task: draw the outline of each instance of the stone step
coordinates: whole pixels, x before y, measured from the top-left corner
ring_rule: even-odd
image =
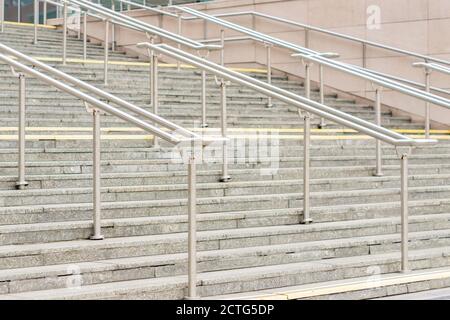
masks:
[[[249,291],[254,291],[287,286],[367,276],[371,266],[377,266],[381,274],[397,272],[399,268],[399,253],[386,253],[385,254],[361,255],[354,257],[327,259],[326,263],[322,260],[294,263],[288,264],[217,271],[200,273],[198,279],[198,293],[202,296],[214,296]],[[0,299],[32,299],[37,293],[41,299],[125,299],[129,298],[140,299],[182,299],[186,296],[187,276],[157,277],[126,281],[117,280],[112,282],[101,284],[87,284],[96,277],[89,277],[85,285],[73,285],[73,279],[69,280],[69,288],[44,290],[2,295]],[[427,268],[431,264],[434,268],[448,266],[448,248],[444,247],[436,249],[412,250],[410,260],[413,268],[419,270]],[[66,276],[75,274],[72,267],[69,272],[65,272]],[[3,292],[8,293],[9,288],[5,287]],[[434,282],[434,287],[439,285]],[[74,271],[79,272],[80,268]],[[116,275],[120,279],[120,274]]]
[[[271,180],[269,187],[265,181],[243,182],[236,182],[229,185],[223,183],[200,185],[196,188],[200,197],[231,197],[239,195],[243,196],[264,195],[275,197],[279,195],[295,197],[296,192],[302,192],[302,184],[295,180]],[[368,202],[374,202],[386,196],[385,200],[394,198],[398,196],[397,182],[383,186],[379,183],[368,183],[359,185],[365,189],[358,189],[358,184],[346,181],[343,185],[337,185],[321,188],[321,184],[312,186],[320,190],[312,194],[312,204],[317,205],[323,205],[324,201],[335,204],[342,204],[342,200],[350,203],[358,203],[364,196]],[[13,206],[52,203],[90,202],[92,197],[91,188],[67,188],[61,189],[34,189],[17,191],[13,190],[0,190],[0,206]],[[187,197],[187,185],[179,185],[149,185],[106,187],[102,195],[102,201],[131,201],[161,199],[175,199]],[[448,194],[450,186],[446,185],[446,178],[430,181],[428,186],[409,188],[412,199],[416,197],[425,198],[436,197],[441,198]],[[344,199],[337,199],[338,193]]]
[[[26,161],[88,161],[92,160],[92,148],[71,148],[66,149],[58,148],[26,148]],[[101,151],[101,159],[106,160],[123,160],[132,159],[136,160],[155,159],[166,159],[170,160],[177,155],[177,150],[166,149],[161,151],[153,148],[143,148],[125,147],[123,148],[103,148]],[[326,156],[330,157],[337,156],[359,156],[363,154],[367,155],[374,152],[374,146],[361,146],[337,148],[325,148],[319,145],[313,145],[310,150],[312,156]],[[431,155],[442,156],[440,155],[450,154],[450,147],[444,145],[433,148],[423,148],[415,149],[411,157]],[[278,152],[279,157],[295,157],[303,154],[303,147],[293,145],[287,148],[280,146]],[[0,149],[0,162],[12,162],[18,160],[18,152],[17,148],[7,148],[5,149]],[[253,154],[257,155],[261,158],[266,155],[262,151],[258,151],[257,146],[249,145],[245,148],[246,154]],[[382,148],[383,157],[396,155],[395,149],[387,146]],[[230,156],[238,154],[234,146],[229,146],[228,151]],[[86,130],[79,133],[86,136]],[[61,135],[67,132],[62,130]],[[51,130],[48,134],[54,134]],[[17,135],[17,130],[13,132]],[[33,132],[28,133],[33,135]]]
[[[222,199],[223,213],[219,214],[216,208],[205,201],[197,208],[202,216],[212,214],[216,217],[222,215],[227,220],[231,218],[243,219],[238,223],[250,226],[256,226],[249,222],[261,223],[261,221],[252,219],[258,218],[266,219],[265,223],[292,222],[301,218],[302,209],[292,206],[281,201],[275,202],[266,202],[266,206],[241,198],[233,205],[226,199]],[[88,203],[82,204],[52,205],[48,204],[42,205],[0,207],[0,225],[30,223],[42,223],[63,221],[92,220],[92,206]],[[327,221],[355,220],[363,218],[396,217],[400,216],[400,204],[397,198],[390,202],[335,205],[331,207],[327,205],[312,207],[311,211],[316,222]],[[184,215],[186,211],[183,203],[170,200],[163,200],[158,202],[154,201],[134,202],[130,201],[122,202],[110,202],[102,204],[102,216],[107,219]],[[410,215],[432,214],[450,212],[449,200],[436,198],[410,201]]]
[[[70,264],[64,264],[4,270],[0,278],[0,283],[8,283],[0,290],[1,294],[24,292],[34,290],[42,290],[64,288],[73,280],[76,270],[80,286],[119,281],[174,276],[186,274],[187,256],[181,252],[169,255],[159,255],[125,258],[120,258]],[[390,252],[395,252],[399,250],[398,235],[392,235],[374,236],[309,242],[251,247],[247,248],[214,250],[200,252],[198,259],[199,271],[206,272],[271,265],[315,261],[322,259],[335,259],[352,256],[373,255]],[[429,247],[433,243],[437,243],[444,234],[436,232],[431,233],[433,239],[425,238],[431,234],[427,232],[413,232],[411,236],[411,249],[418,250]],[[447,252],[448,240],[442,238],[443,242],[439,242],[443,252]]]

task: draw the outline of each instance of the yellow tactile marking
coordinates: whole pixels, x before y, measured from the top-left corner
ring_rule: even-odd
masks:
[[[252,132],[291,133],[303,133],[304,129],[288,128],[229,128],[228,132]],[[84,131],[89,132],[93,129],[89,127],[27,127],[26,131],[32,131],[36,132],[43,131]],[[101,129],[102,131],[107,132],[143,132],[146,130],[136,127],[106,127]],[[311,133],[357,133],[357,130],[347,129],[311,129]],[[409,133],[424,134],[424,130],[418,129],[394,129],[393,131],[400,133]],[[220,131],[220,128],[186,128],[189,130],[199,132],[213,132]],[[450,130],[431,130],[430,134],[450,134]],[[17,127],[1,127],[0,132],[5,131],[18,131]]]
[[[26,135],[26,140],[91,140],[93,135],[74,135],[68,134],[64,135],[54,134],[44,134],[40,135]],[[251,135],[229,135],[229,139],[273,139],[275,138],[281,140],[304,140],[302,135]],[[369,140],[374,138],[363,135],[312,135],[311,140]],[[136,134],[132,135],[114,134],[107,134],[105,135],[101,135],[101,139],[106,140],[152,140],[154,135],[148,135]],[[0,135],[0,140],[18,140],[18,135]],[[443,140],[450,140],[450,136],[432,136],[432,138]],[[414,138],[424,138],[424,136],[410,136]]]
[[[437,270],[439,271],[419,272],[413,274],[381,275],[379,280],[367,279],[350,280],[346,283],[325,285],[316,287],[313,285],[309,288],[287,291],[283,291],[283,289],[273,290],[273,293],[263,294],[258,294],[240,297],[240,299],[269,300],[288,300],[301,299],[322,296],[326,295],[343,293],[396,285],[449,278],[450,276],[450,270]]]
[[[128,61],[108,61],[108,65],[131,66],[135,66],[150,67],[150,62]],[[65,60],[69,63],[82,64],[104,64],[103,60],[88,59],[72,58],[68,58]],[[259,73],[266,74],[268,69],[246,68],[229,68],[232,70],[247,73]],[[45,62],[62,62],[62,58],[53,57],[49,57],[35,56],[34,59]],[[165,68],[173,68],[177,67],[177,64],[159,63],[158,66]],[[196,67],[189,65],[184,64],[180,64],[180,68],[189,69],[197,69]]]
[[[34,27],[34,24],[32,23],[17,22],[9,21],[4,21],[4,24],[7,25],[21,26],[28,27]],[[48,25],[39,24],[37,25],[39,28],[50,29],[56,29],[56,26]]]

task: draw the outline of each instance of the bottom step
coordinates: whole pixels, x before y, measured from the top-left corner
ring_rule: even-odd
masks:
[[[269,290],[261,297],[290,299],[335,298],[358,299],[374,298],[450,286],[450,247],[440,247],[431,249],[411,250],[409,255],[411,267],[416,270],[407,274],[398,273],[400,266],[400,253],[394,253],[367,255],[258,267],[199,273],[197,283],[199,296],[217,299],[222,298],[243,298],[254,295],[262,290]],[[121,281],[90,285],[77,285],[77,277],[68,283],[72,286],[65,288],[0,295],[0,299],[184,299],[186,291],[187,278],[185,275],[136,280]],[[286,294],[290,286],[300,286],[291,294]],[[254,292],[250,294],[242,294],[242,292]]]
[[[287,287],[275,289],[218,296],[212,298],[219,300],[305,300],[318,299],[322,300],[329,299],[372,299],[377,298],[381,300],[386,299],[421,299],[428,295],[438,298],[444,296],[450,298],[450,267],[414,271],[404,274],[400,273],[393,273],[350,279],[296,286]],[[422,291],[432,290],[429,294]],[[437,288],[442,288],[444,289],[431,290]]]

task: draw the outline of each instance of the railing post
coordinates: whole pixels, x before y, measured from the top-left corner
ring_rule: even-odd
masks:
[[[272,69],[271,50],[271,44],[267,43],[264,45],[266,46],[267,64],[267,83],[270,84],[272,83]],[[268,96],[268,101],[266,106],[269,108],[273,107],[272,101],[272,97]]]
[[[223,29],[221,29],[220,34],[220,43],[221,47],[220,54],[220,65],[223,66],[225,65],[225,30]]]
[[[87,58],[87,13],[85,10],[83,13],[83,60],[86,60]]]
[[[180,35],[181,37],[182,31],[182,17],[181,13],[177,15],[177,29],[178,35]],[[177,60],[177,71],[180,71],[181,69],[181,64],[179,60]],[[181,49],[181,45],[179,42],[177,45],[178,50],[179,49]]]
[[[5,4],[5,0],[0,0],[0,28],[0,32],[4,32],[4,21],[5,17],[4,16]]]
[[[43,0],[43,24],[46,25],[47,23],[47,0]]]
[[[367,47],[366,43],[362,43],[362,67],[365,68],[367,67]]]
[[[111,50],[114,51],[115,51],[115,26],[114,22],[111,22]],[[114,11],[115,11],[115,4],[114,0],[112,0],[111,3],[111,10]]]
[[[65,65],[66,65],[67,53],[67,21],[68,9],[68,5],[66,1],[64,1],[63,14],[63,51],[62,64]]]
[[[310,43],[309,38],[310,33],[309,29],[306,28],[305,31],[305,48],[309,48],[309,41]]]
[[[226,89],[227,83],[224,78],[220,80],[221,98],[221,133],[223,138],[227,138],[227,96]],[[222,169],[222,177],[220,178],[220,182],[227,182],[231,180],[231,176],[228,173],[228,143],[226,139],[222,145],[223,152],[222,154],[223,158]]]
[[[109,42],[109,21],[107,18],[105,21],[104,46],[104,85],[107,85],[108,83],[108,66]]]
[[[303,218],[301,222],[303,224],[308,224],[313,222],[310,216],[310,131],[311,123],[310,125],[311,115],[307,112],[305,112],[303,117],[304,119],[304,153],[303,184],[303,192],[304,196],[303,203]]]
[[[152,55],[152,61],[151,65],[152,69],[152,84],[151,82],[153,95],[152,100],[153,113],[158,116],[159,99],[158,78],[159,69],[158,66],[158,55],[154,53]],[[154,136],[153,145],[154,147],[158,147],[159,145],[158,137]]]
[[[24,189],[28,184],[25,179],[25,145],[26,139],[25,135],[26,119],[26,99],[25,101],[26,93],[26,84],[25,75],[21,73],[18,74],[19,84],[19,115],[18,138],[18,180],[16,184],[16,189]]]
[[[201,79],[202,85],[201,92],[202,98],[201,96],[202,106],[202,122],[201,127],[203,128],[207,128],[208,126],[206,118],[206,71],[202,69],[201,74]]]
[[[81,10],[78,14],[77,19],[78,28],[77,31],[77,39],[80,40],[81,38],[81,23],[82,25],[81,19],[82,19],[81,15]]]
[[[406,152],[402,152],[400,156],[401,160],[401,217],[401,271],[406,272],[410,271],[409,267],[408,244],[409,240],[408,229],[408,174],[408,158],[411,152],[411,147]]]
[[[34,37],[33,44],[37,44],[38,40],[38,33],[39,15],[39,0],[34,0],[33,4],[34,14]]]
[[[428,139],[430,138],[430,131],[431,127],[430,122],[430,103],[426,101],[425,110],[425,138]],[[425,67],[425,88],[426,92],[430,93],[431,85],[431,72],[432,72],[429,68]]]
[[[311,97],[311,79],[310,73],[311,63],[307,61],[308,62],[304,62],[305,68],[305,97],[308,99],[312,98]]]
[[[303,114],[304,124],[304,153],[303,184],[303,192],[304,196],[303,203],[303,218],[301,221],[302,224],[308,224],[313,222],[310,216],[310,139],[311,117],[310,113],[306,112]],[[305,68],[305,95],[307,99],[311,99],[311,84],[310,73],[311,63],[307,61],[304,62]]]
[[[375,90],[375,123],[379,126],[381,126],[381,97],[382,87],[377,87]],[[378,138],[376,141],[376,171],[373,176],[383,176],[382,163],[382,153],[381,142]]]
[[[17,3],[18,6],[17,11],[18,9],[17,14],[17,22],[19,22],[20,24],[21,20],[21,0],[18,0]]]
[[[101,149],[101,140],[100,117],[100,112],[98,109],[92,108],[93,122],[93,235],[89,238],[92,240],[102,240],[105,238],[101,233]]]
[[[323,106],[325,103],[324,82],[324,69],[322,64],[319,64],[319,86],[320,102]],[[319,128],[324,128],[326,125],[325,117],[324,119],[323,116],[320,120]]]
[[[197,293],[197,228],[196,224],[197,220],[196,213],[197,215],[196,208],[197,201],[196,194],[196,169],[195,146],[195,141],[192,139],[191,153],[189,157],[188,170],[188,294],[185,299],[193,300],[198,298]]]
[[[204,128],[208,127],[208,125],[206,119],[206,115],[207,109],[206,111],[207,106],[206,95],[206,71],[202,69],[201,72],[201,95],[202,115],[202,120],[201,127]],[[201,58],[206,60],[209,55],[209,51],[203,52],[198,51]]]

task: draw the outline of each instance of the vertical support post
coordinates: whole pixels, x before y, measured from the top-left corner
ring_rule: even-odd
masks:
[[[0,21],[1,19],[0,24],[0,32],[4,32],[4,21],[5,17],[4,16],[5,5],[4,1],[6,0],[0,0]]]
[[[65,65],[66,65],[67,53],[67,21],[68,9],[68,5],[66,1],[64,1],[63,12],[63,51],[62,64]]]
[[[202,122],[201,127],[204,128],[208,127],[208,125],[206,119],[206,71],[202,69],[201,74],[201,81],[202,85],[201,90],[202,98],[201,96],[202,108]]]
[[[362,45],[362,67],[365,68],[367,67],[367,46],[364,42]]]
[[[188,169],[188,294],[186,299],[192,300],[198,298],[197,295],[197,248],[196,205],[197,200],[196,195],[196,167],[195,150],[194,146],[196,141],[192,141],[191,154],[189,158]]]
[[[182,31],[182,16],[183,15],[179,14],[177,16],[177,29],[178,35],[180,35],[181,37]],[[177,60],[177,71],[180,71],[181,67],[181,64],[179,60]],[[181,45],[179,42],[177,45],[178,50],[179,49],[181,49]]]
[[[306,112],[303,114],[304,124],[304,135],[303,139],[304,147],[304,152],[303,183],[303,192],[304,196],[303,203],[303,218],[301,221],[302,224],[308,224],[314,222],[310,217],[310,139],[311,117],[310,113]],[[307,61],[305,64],[305,95],[307,99],[311,99],[311,84],[310,73],[311,63]]]
[[[425,138],[428,139],[430,138],[430,131],[431,127],[430,122],[430,103],[426,101],[425,110]],[[431,85],[431,71],[429,68],[425,67],[425,88],[426,92],[430,93]]]
[[[207,24],[207,20],[203,20],[203,37],[205,41],[207,38],[208,31]]]
[[[308,99],[312,98],[311,97],[311,80],[310,71],[311,63],[309,62],[305,62],[305,97]]]
[[[107,85],[108,83],[108,66],[109,42],[109,21],[107,18],[105,21],[104,46],[104,85]]]
[[[89,238],[92,240],[102,240],[105,238],[101,233],[101,149],[101,140],[100,117],[100,111],[96,108],[92,109],[93,121],[93,235]]]
[[[111,22],[111,50],[114,51],[115,51],[115,23],[113,22]],[[114,11],[115,11],[115,4],[114,0],[112,0],[111,3],[111,10]]]
[[[220,80],[221,98],[221,133],[223,138],[227,138],[227,95],[226,88],[227,84],[224,78]],[[228,173],[228,142],[225,140],[222,145],[223,156],[222,171],[222,177],[220,178],[220,182],[227,182],[232,179]]]
[[[83,60],[86,60],[87,58],[87,13],[85,10],[83,13]]]
[[[375,121],[378,126],[381,126],[381,93],[382,89],[381,87],[377,87],[375,91],[376,98],[375,99]],[[381,141],[377,139],[376,142],[376,171],[374,175],[375,176],[383,176],[382,163],[382,154]]]
[[[81,10],[78,14],[77,21],[78,26],[77,35],[77,39],[80,40],[81,38],[81,23],[82,25],[81,18]]]
[[[152,65],[152,84],[151,82],[153,94],[152,100],[153,114],[158,115],[159,100],[158,79],[158,71],[159,73],[158,66],[158,55],[153,53],[151,67]],[[158,137],[154,136],[153,145],[154,147],[158,147],[159,145]]]
[[[303,218],[301,222],[303,224],[308,224],[313,222],[310,216],[310,139],[311,115],[305,111],[304,118],[304,157],[303,180],[303,192],[304,196],[303,203]]]
[[[309,29],[305,29],[305,48],[309,48],[309,33],[310,33]]]
[[[17,11],[17,22],[19,22],[20,24],[21,20],[21,0],[18,0],[17,3],[18,6]]]
[[[271,44],[268,44],[267,42],[266,46],[267,64],[267,81],[269,85],[272,83],[272,69],[271,50]],[[271,98],[269,95],[268,100],[266,107],[270,108],[273,107],[272,100],[272,96]]]
[[[47,0],[42,0],[44,1],[43,6],[43,24],[46,25],[47,23]]]
[[[34,0],[33,4],[34,14],[34,38],[33,43],[36,44],[37,44],[38,40],[38,33],[39,15],[39,0]]]
[[[223,29],[221,29],[220,34],[220,44],[221,48],[220,55],[220,65],[223,66],[225,65],[225,30]]]
[[[324,82],[324,69],[322,64],[319,64],[319,88],[320,98],[320,102],[323,106],[325,103]],[[326,126],[326,122],[324,118],[322,117],[320,120],[319,128],[323,128]]]
[[[25,143],[26,139],[25,135],[26,117],[26,107],[25,103],[26,91],[26,86],[25,75],[20,73],[18,76],[19,82],[19,116],[18,139],[18,181],[16,184],[16,189],[24,189],[28,184],[25,179]]]
[[[408,159],[410,151],[409,149],[408,152],[402,153],[401,158],[401,272],[408,272],[409,270],[408,243],[409,241],[408,230],[408,170]]]

